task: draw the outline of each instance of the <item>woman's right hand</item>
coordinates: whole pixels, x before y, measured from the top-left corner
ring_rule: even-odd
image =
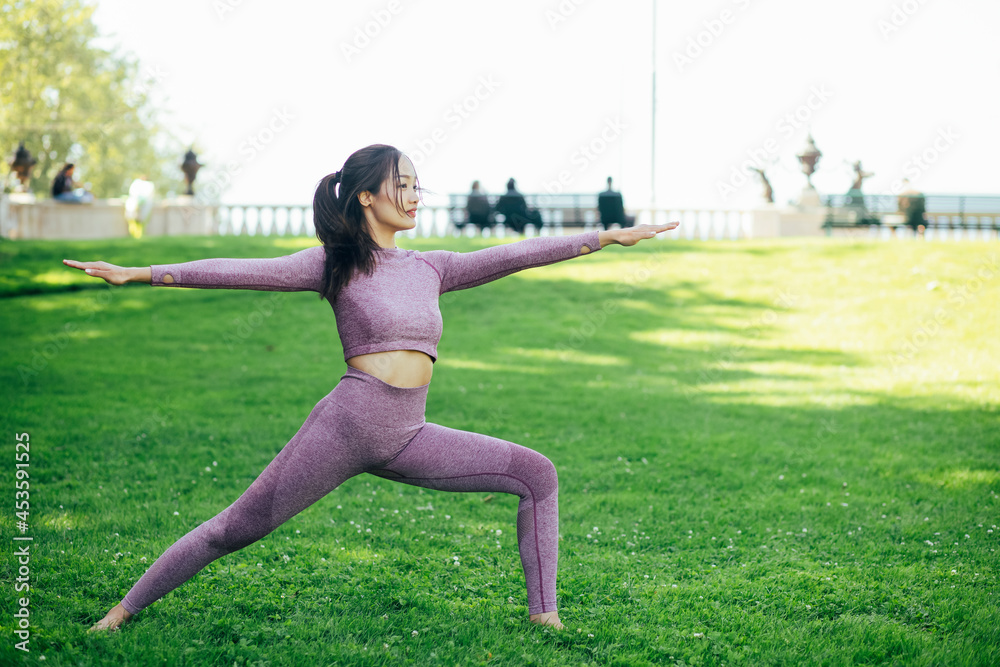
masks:
[[[131,268],[122,267],[102,261],[92,262],[81,262],[64,258],[63,263],[68,266],[82,270],[89,275],[100,278],[113,285],[121,285],[131,282],[150,282],[149,269]]]

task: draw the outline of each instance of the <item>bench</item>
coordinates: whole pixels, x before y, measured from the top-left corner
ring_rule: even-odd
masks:
[[[931,230],[938,232],[949,232],[978,233],[982,236],[993,236],[1000,239],[1000,196],[946,195],[925,195],[925,212],[923,229],[913,230],[916,234]],[[835,229],[859,230],[876,228],[888,228],[894,236],[900,228],[912,229],[899,209],[899,197],[894,195],[864,195],[862,202],[848,195],[831,195],[826,198],[826,214],[823,228],[830,237]]]

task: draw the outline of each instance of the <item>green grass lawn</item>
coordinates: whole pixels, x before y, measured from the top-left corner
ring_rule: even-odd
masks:
[[[486,665],[806,664],[995,665],[1000,663],[1000,515],[1000,244],[991,242],[861,242],[827,239],[720,242],[650,241],[524,272],[442,298],[445,328],[428,400],[427,421],[493,435],[537,449],[554,461],[560,476],[560,613],[569,630],[561,633],[530,625],[516,542],[514,496],[433,492],[364,475],[352,479],[257,543],[216,561],[111,636],[86,633],[172,542],[234,501],[295,432],[346,369],[332,311],[316,294],[110,286],[61,265],[62,257],[137,266],[212,257],[277,256],[315,244],[312,239],[146,238],[138,242],[0,242],[4,466],[4,582],[15,579],[15,433],[30,435],[30,593],[4,586],[0,663],[60,665]],[[15,650],[17,598],[30,596],[30,654]],[[401,247],[475,250],[480,239],[399,239]]]

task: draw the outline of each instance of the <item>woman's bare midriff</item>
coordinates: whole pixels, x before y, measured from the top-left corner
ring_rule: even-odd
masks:
[[[388,384],[400,387],[417,387],[429,384],[433,369],[433,362],[430,356],[423,352],[415,350],[394,350],[354,356],[346,360],[348,365],[374,376]]]

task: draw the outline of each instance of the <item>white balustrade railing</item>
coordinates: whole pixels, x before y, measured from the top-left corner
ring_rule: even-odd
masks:
[[[313,236],[315,232],[312,220],[312,207],[308,205],[219,205],[216,214],[217,231],[221,235],[282,236]]]
[[[311,207],[306,205],[230,205],[218,205],[217,218],[217,230],[220,235],[288,236],[315,236]],[[681,222],[678,228],[664,234],[666,238],[699,240],[740,239],[751,237],[752,211],[707,209],[636,209],[628,212],[636,217],[636,224],[661,224],[671,221]],[[517,234],[499,224],[481,231],[472,225],[455,226],[453,220],[464,218],[464,211],[447,206],[428,205],[418,208],[415,228],[405,233],[409,238],[426,237],[467,236],[501,237]],[[597,215],[584,216],[584,225],[563,225],[558,210],[542,211],[545,223],[541,230],[526,229],[526,235],[562,234],[582,230],[587,231],[597,228]]]
[[[312,205],[231,204],[208,205],[178,200],[156,204],[146,231],[149,235],[201,234],[315,237]],[[123,202],[119,200],[101,200],[88,205],[69,205],[45,200],[36,202],[24,195],[0,195],[0,235],[10,238],[108,238],[127,235]],[[810,220],[789,231],[767,223],[774,220],[775,211],[683,208],[645,208],[628,210],[636,224],[661,224],[672,221],[680,222],[679,228],[659,235],[660,239],[707,240],[736,240],[791,235],[826,235],[821,221]],[[404,233],[409,238],[463,236],[503,237],[519,235],[500,224],[481,230],[465,223],[465,209],[459,206],[431,204],[418,208],[415,228]],[[993,212],[936,212],[932,210],[927,213],[928,227],[923,234],[926,240],[973,240],[1000,239],[1000,214]],[[543,222],[542,229],[527,227],[523,235],[556,235],[596,229],[599,219],[596,210],[582,208],[573,210],[539,207]],[[832,229],[833,236],[873,240],[914,237],[914,232],[886,214],[883,225]],[[575,224],[564,224],[570,216]]]

